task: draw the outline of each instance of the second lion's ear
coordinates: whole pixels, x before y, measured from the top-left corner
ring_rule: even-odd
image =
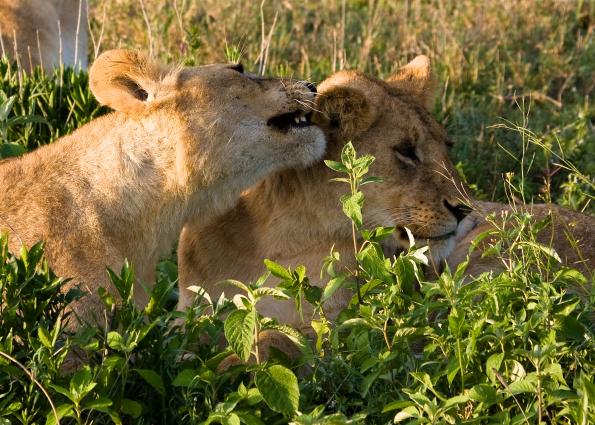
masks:
[[[427,56],[420,55],[404,66],[399,69],[392,75],[388,78],[387,83],[399,92],[412,96],[418,100],[426,109],[430,110],[434,104],[436,93],[437,83],[433,73],[430,60]]]
[[[168,70],[164,65],[151,60],[145,55],[138,52],[127,50],[110,50],[100,55],[93,64],[90,70],[89,81],[91,91],[100,103],[118,111],[129,113],[141,112],[146,107],[147,101],[153,97],[161,80]]]
[[[376,119],[377,111],[374,105],[368,100],[367,95],[357,88],[346,86],[337,85],[327,88],[321,85],[319,94],[316,101],[316,108],[315,121],[326,127],[329,131],[338,133],[343,140],[349,140],[358,136],[367,130],[373,123]]]

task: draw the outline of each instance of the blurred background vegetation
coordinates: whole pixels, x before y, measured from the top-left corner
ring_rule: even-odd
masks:
[[[194,64],[241,59],[251,71],[294,76],[319,82],[331,73],[342,68],[357,69],[384,78],[418,54],[426,54],[432,59],[441,87],[434,112],[456,142],[452,157],[479,197],[504,200],[503,173],[515,172],[515,184],[521,184],[521,166],[525,169],[524,187],[526,199],[540,197],[546,201],[550,188],[554,201],[573,208],[595,210],[589,203],[595,168],[595,110],[592,99],[595,82],[595,48],[593,44],[595,1],[570,0],[478,1],[412,0],[390,1],[368,0],[271,0],[260,2],[236,0],[110,0],[91,2],[90,14],[95,50],[122,46],[148,50],[167,60]],[[535,133],[536,137],[531,141],[500,125],[509,121]],[[558,156],[570,161],[583,174],[582,178],[565,170]]]

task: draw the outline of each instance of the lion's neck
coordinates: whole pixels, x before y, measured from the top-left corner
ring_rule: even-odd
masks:
[[[262,226],[263,234],[270,239],[267,244],[287,256],[307,250],[309,246],[320,246],[327,243],[334,243],[351,236],[351,227],[348,220],[342,213],[339,198],[347,189],[346,185],[328,181],[335,176],[324,164],[317,164],[311,168],[304,170],[289,170],[267,178],[243,197],[251,216]],[[273,255],[271,251],[266,255]]]
[[[233,197],[231,193],[223,193],[216,187],[202,185],[193,175],[188,165],[174,124],[163,118],[161,122],[147,122],[131,120],[115,113],[101,119],[104,123],[97,125],[90,124],[84,136],[73,142],[87,145],[78,156],[82,176],[89,180],[87,200],[111,243],[121,255],[134,263],[142,279],[150,275],[158,258],[169,252],[178,237],[183,224],[189,216],[205,216],[225,202],[227,197]],[[107,122],[111,128],[106,134],[100,134],[105,128]],[[131,139],[130,134],[141,135]]]

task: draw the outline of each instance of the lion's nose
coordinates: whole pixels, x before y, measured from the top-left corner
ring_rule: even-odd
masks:
[[[311,92],[316,93],[317,93],[317,89],[315,85],[312,83],[308,81],[304,81],[304,84]]]
[[[472,210],[473,209],[464,204],[451,205],[447,200],[444,200],[444,204],[447,209],[454,215],[457,221],[457,223],[461,222]]]

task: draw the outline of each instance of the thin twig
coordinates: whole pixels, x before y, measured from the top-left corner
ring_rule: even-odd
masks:
[[[47,398],[55,418],[58,425],[60,424],[60,420],[54,404],[53,403],[49,395],[45,389],[38,380],[34,377],[32,373],[28,371],[26,367],[21,363],[17,360],[11,356],[1,351],[0,350],[0,355],[4,357],[8,360],[14,363],[24,371],[28,376],[41,390],[45,396]]]
[[[149,18],[146,11],[145,7],[144,0],[139,0],[141,7],[141,8],[147,29],[149,41],[149,57],[153,57],[153,40],[151,27]]]
[[[81,69],[80,63],[78,60],[78,46],[80,31],[80,27],[82,11],[82,0],[79,0],[78,14],[77,19],[77,23],[75,37],[75,42],[74,61],[73,65],[76,70],[77,64],[78,63],[79,65],[79,69]]]

